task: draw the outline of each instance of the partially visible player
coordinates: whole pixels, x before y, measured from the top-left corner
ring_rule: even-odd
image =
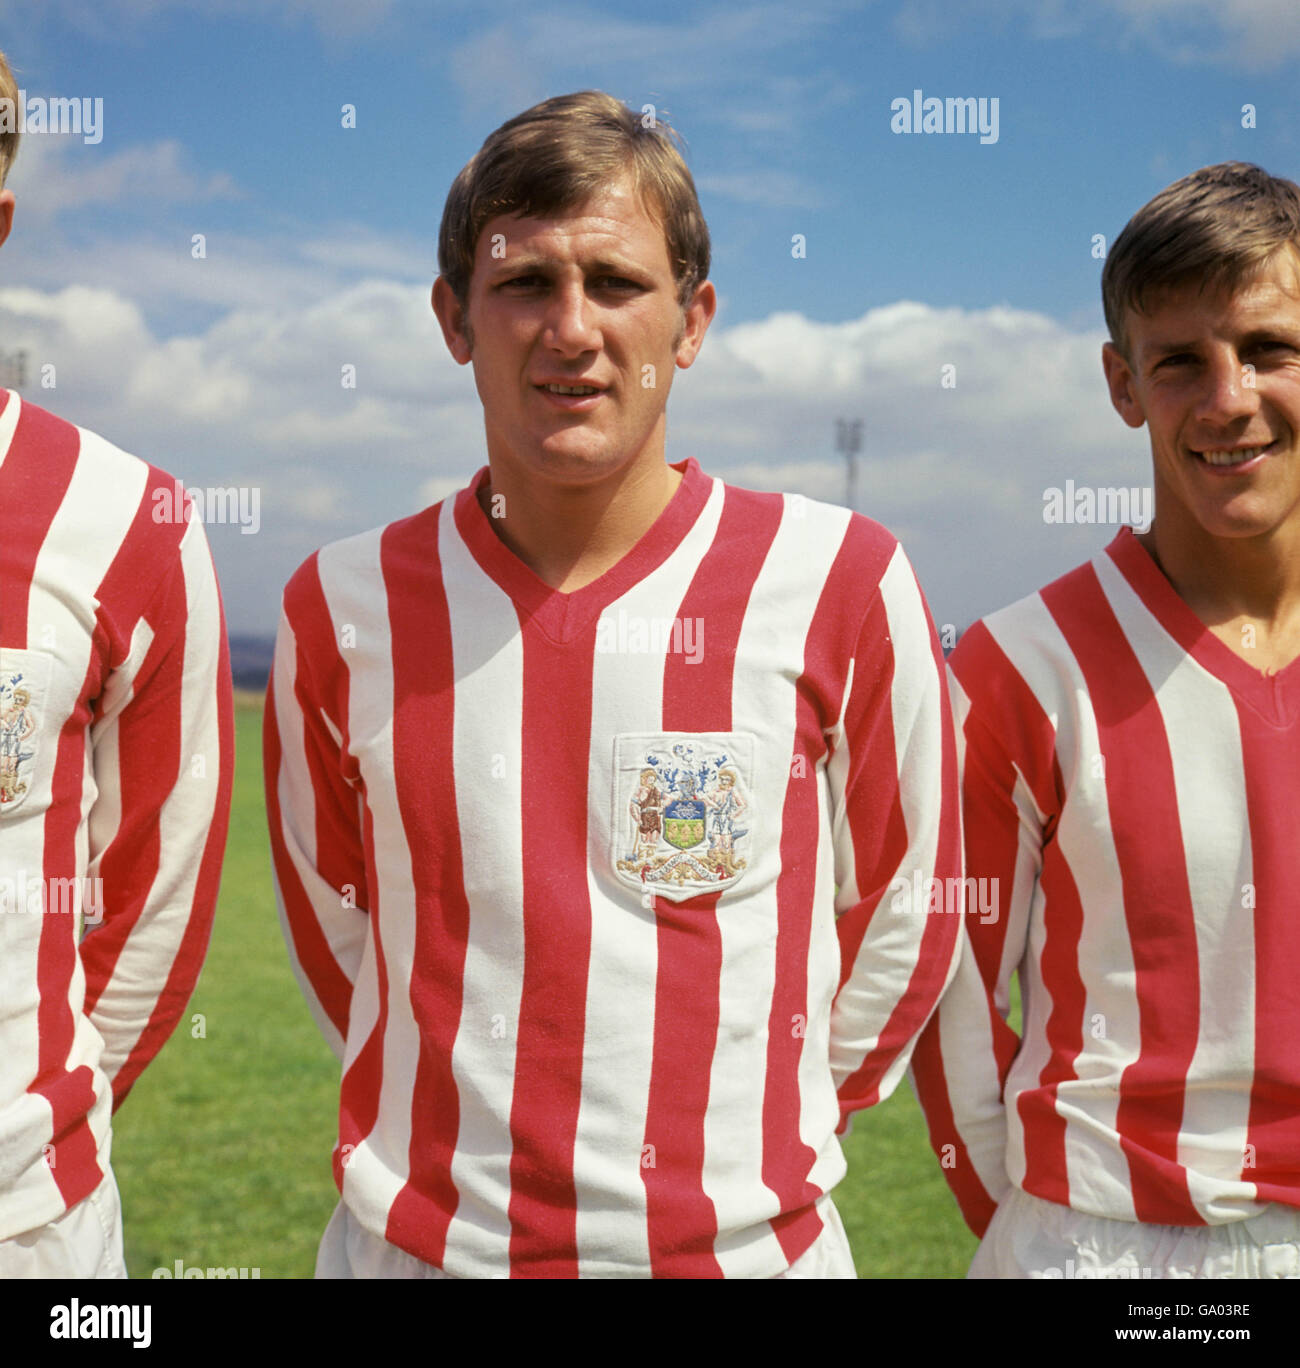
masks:
[[[1169,187],[1138,212],[1111,248],[1101,282],[1110,337],[1102,357],[1113,406],[1128,425],[1150,431],[1156,514],[1145,535],[1125,529],[1090,563],[970,629],[951,659],[962,739],[967,872],[998,898],[998,918],[967,918],[969,951],[913,1062],[935,1147],[972,1230],[983,1237],[970,1276],[1300,1277],[1300,331],[1300,188],[1250,165],[1206,167]],[[1018,972],[1025,1020],[1020,1037],[1007,1025],[1010,977]]]
[[[666,405],[675,369],[693,364],[715,310],[707,233],[689,173],[669,138],[612,97],[589,92],[548,100],[501,126],[455,181],[444,214],[433,303],[452,357],[471,366],[484,411],[487,465],[457,497],[381,529],[324,548],[287,587],[265,726],[268,804],[279,896],[295,968],[319,1023],[343,1062],[335,1177],[343,1198],[320,1246],[319,1276],[855,1276],[830,1192],[846,1170],[836,1128],[892,1090],[949,974],[959,926],[898,893],[917,873],[946,880],[960,872],[954,747],[938,644],[912,570],[892,535],[848,510],[725,486],[686,455],[666,460]]]
[[[118,1193],[110,1165],[111,1115],[171,1033],[193,989],[206,951],[227,827],[233,757],[231,688],[224,625],[211,559],[200,522],[155,521],[156,509],[175,506],[171,477],[9,392],[0,389],[0,1277],[125,1277]],[[18,148],[17,129],[0,133],[0,187]],[[16,200],[0,189],[0,243],[10,234]],[[11,72],[0,54],[0,101],[17,99]]]

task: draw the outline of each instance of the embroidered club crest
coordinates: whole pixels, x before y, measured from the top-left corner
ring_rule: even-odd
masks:
[[[680,901],[733,886],[749,868],[755,823],[751,786],[756,738],[750,733],[693,735],[622,735],[615,739],[613,866],[618,881],[641,892]]]
[[[32,682],[20,671],[5,671],[0,676],[0,817],[18,808],[26,796],[32,781],[39,721]]]

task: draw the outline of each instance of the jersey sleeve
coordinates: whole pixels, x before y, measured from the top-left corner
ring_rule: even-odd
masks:
[[[851,1113],[887,1097],[902,1077],[918,1035],[934,1009],[953,968],[960,917],[928,912],[930,891],[961,884],[961,848],[954,735],[941,651],[924,599],[902,548],[895,549],[860,628],[840,722],[832,734],[832,755],[828,768],[832,800],[841,978],[831,1017],[831,1062],[844,1128]]]
[[[1046,719],[1002,654],[982,622],[971,628],[953,657],[952,691],[959,739],[967,885],[962,951],[957,975],[917,1047],[913,1061],[913,1081],[929,1127],[931,1143],[971,1230],[982,1238],[996,1208],[1011,1187],[1007,1158],[1008,1126],[1003,1092],[1021,1040],[1009,1023],[1011,980],[1026,952],[1031,905],[1041,872],[1050,800],[1034,793],[1034,782],[1051,789],[1050,743],[1045,741]]]
[[[105,1042],[100,1064],[112,1087],[115,1109],[171,1034],[197,982],[209,941],[228,826],[233,770],[233,704],[225,626],[213,564],[200,521],[191,518],[174,554],[180,563],[161,568],[159,586],[132,634],[126,658],[107,678],[89,736],[97,796],[88,816],[88,876],[103,893],[89,912],[79,950],[86,981],[85,1012]]]
[[[353,991],[366,942],[368,896],[362,825],[362,797],[346,767],[346,668],[340,660],[313,557],[288,586],[278,632],[264,720],[264,773],[275,888],[282,928],[296,976],[318,1026],[339,1058],[343,1058]]]

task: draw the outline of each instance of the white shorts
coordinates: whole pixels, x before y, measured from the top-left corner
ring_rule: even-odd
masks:
[[[1300,1278],[1300,1210],[1274,1204],[1248,1220],[1198,1227],[1154,1225],[1092,1216],[1012,1189],[997,1209],[966,1276],[973,1279],[1006,1278],[1063,1279]]]
[[[70,1278],[85,1279],[124,1279],[128,1277],[124,1259],[120,1200],[115,1180],[110,1168],[97,1189],[51,1223],[0,1242],[0,1279]]]
[[[451,1276],[365,1230],[346,1206],[340,1201],[333,1214],[320,1244],[315,1275],[318,1279],[400,1278],[441,1279]],[[853,1257],[838,1213],[829,1197],[824,1195],[817,1204],[824,1228],[814,1243],[795,1263],[776,1277],[795,1279],[857,1279]]]

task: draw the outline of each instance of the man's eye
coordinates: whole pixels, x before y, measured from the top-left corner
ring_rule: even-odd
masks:
[[[639,283],[626,278],[615,276],[604,276],[594,279],[593,284],[600,288],[627,291],[637,291],[641,289]]]
[[[1195,362],[1196,357],[1189,353],[1178,353],[1161,359],[1157,364],[1156,369],[1160,369],[1180,366]]]
[[[541,276],[534,274],[526,274],[506,279],[502,284],[504,288],[532,288],[545,283]]]

